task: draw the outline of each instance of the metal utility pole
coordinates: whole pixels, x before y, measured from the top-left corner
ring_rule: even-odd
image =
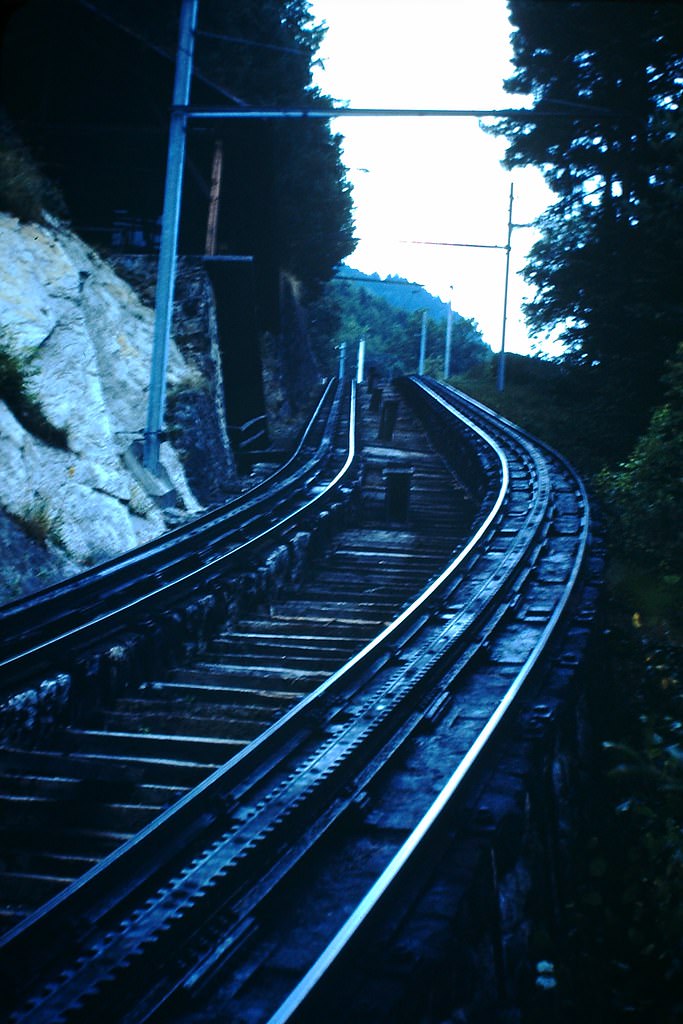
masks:
[[[510,261],[512,231],[513,227],[512,215],[514,194],[513,183],[510,184],[508,227],[507,232],[505,278],[501,346],[498,366],[497,383],[498,390],[503,392],[505,384],[505,347],[508,293]]]
[[[346,364],[346,342],[342,342],[339,348],[339,376],[340,380],[343,380],[345,376]]]
[[[444,359],[444,379],[447,380],[450,375],[451,352],[452,336],[452,285],[451,290],[448,307],[446,331]]]
[[[426,352],[427,328],[427,311],[424,309],[422,316],[420,348],[418,371],[419,376],[424,374],[424,368]]]
[[[152,473],[158,473],[160,440],[164,414],[166,377],[171,324],[185,150],[186,122],[186,109],[189,103],[195,31],[197,19],[198,0],[182,0],[179,34],[169,138],[160,249],[157,276],[155,326],[148,403],[147,423],[144,437],[143,464]]]
[[[362,336],[359,341],[358,350],[356,383],[359,384],[363,383],[364,375],[365,345],[365,340]]]

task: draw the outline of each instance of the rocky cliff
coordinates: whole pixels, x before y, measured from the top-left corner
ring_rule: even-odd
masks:
[[[132,456],[144,430],[153,329],[153,311],[108,263],[57,222],[25,223],[0,212],[0,541],[5,569],[0,585],[0,603],[46,584],[59,577],[122,552],[163,532],[167,525],[163,510]],[[188,397],[210,394],[206,367],[195,358],[186,359],[173,342],[168,364],[168,391],[178,407],[188,409]],[[182,446],[163,442],[161,460],[170,480],[174,506],[180,513],[193,514],[201,507],[189,484],[181,459]],[[228,453],[222,451],[222,476],[230,473]]]

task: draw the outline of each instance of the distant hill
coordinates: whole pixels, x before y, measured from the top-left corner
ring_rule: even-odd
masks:
[[[342,266],[335,274],[335,279],[347,281],[353,287],[363,288],[374,296],[383,300],[393,307],[410,313],[426,310],[430,318],[437,320],[447,318],[448,304],[430,293],[421,285],[409,281],[397,275],[391,275],[383,279],[376,273],[368,275],[349,267]],[[454,319],[460,318],[460,314],[454,312]]]
[[[336,276],[326,284],[319,298],[308,306],[308,335],[317,364],[325,374],[336,373],[341,345],[355,353],[361,337],[365,340],[367,365],[381,366],[383,374],[396,375],[415,372],[418,367],[422,330],[421,310],[428,310],[424,367],[427,373],[438,374],[443,367],[446,326],[448,306],[422,287],[397,276],[381,279],[378,274],[368,275],[342,267]],[[491,353],[474,322],[454,313],[452,325],[452,371],[463,372],[473,365],[490,361]]]

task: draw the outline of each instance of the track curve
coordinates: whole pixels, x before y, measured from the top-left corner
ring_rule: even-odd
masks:
[[[226,757],[227,761],[149,826],[151,848],[168,841],[170,850],[162,865],[151,853],[136,859],[145,844],[141,832],[100,889],[95,885],[61,913],[40,915],[9,933],[0,950],[9,972],[28,944],[43,951],[65,914],[83,930],[76,966],[41,990],[37,978],[50,975],[50,954],[29,984],[34,994],[21,1010],[21,992],[14,1020],[87,1020],[107,1007],[108,1019],[150,1019],[160,1012],[187,1021],[229,1006],[232,1019],[318,1019],[321,1005],[328,1015],[349,950],[361,948],[376,906],[383,906],[442,814],[472,782],[530,682],[573,597],[586,557],[591,522],[584,489],[565,462],[468,400],[432,382],[414,379],[402,386],[446,458],[468,481],[480,504],[467,536],[452,530],[428,551],[411,539],[420,572],[409,571],[398,548],[411,532],[404,521],[388,543],[386,523],[373,525],[375,546],[355,549],[356,564],[387,561],[384,582],[372,586],[394,592],[394,610],[373,623],[371,639],[355,634],[356,651],[307,687],[273,724]],[[419,474],[433,481],[436,462],[429,452],[423,464],[412,447],[413,520],[439,521],[439,505],[432,495],[421,509]],[[342,562],[322,564],[322,580],[308,602],[299,600],[295,617],[301,624],[343,573],[344,541]],[[364,445],[367,503],[378,503],[377,445]],[[342,863],[349,869],[371,844],[365,870],[331,884]],[[258,620],[238,638],[247,656],[264,624]],[[137,884],[111,900],[117,878],[137,875]],[[358,630],[363,600],[357,594],[346,610]],[[300,657],[305,660],[311,632],[296,636]],[[389,464],[406,466],[396,437]],[[402,598],[396,607],[396,577],[403,575]],[[327,892],[323,929],[319,901],[321,889]],[[273,907],[298,909],[273,915]],[[380,452],[386,473],[387,445]],[[416,598],[416,578],[425,580]],[[129,908],[121,919],[120,900]]]

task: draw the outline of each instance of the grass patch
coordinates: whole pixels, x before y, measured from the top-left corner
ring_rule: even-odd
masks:
[[[44,497],[36,496],[35,500],[24,508],[18,518],[21,525],[28,536],[33,540],[43,545],[50,541],[63,548],[63,538],[62,534],[63,522],[61,514],[51,511],[48,501]]]
[[[0,326],[0,400],[4,401],[16,418],[27,431],[45,443],[63,450],[68,450],[68,436],[66,431],[53,425],[44,414],[39,401],[31,385],[32,369],[28,358],[20,356],[14,352],[8,343],[8,331]]]
[[[565,366],[559,363],[511,354],[506,358],[506,381],[503,393],[497,389],[494,364],[474,367],[467,373],[450,378],[452,384],[530,432],[568,457],[585,476],[591,477],[606,466],[615,465],[627,456],[645,422],[633,414],[633,405],[596,370]]]

